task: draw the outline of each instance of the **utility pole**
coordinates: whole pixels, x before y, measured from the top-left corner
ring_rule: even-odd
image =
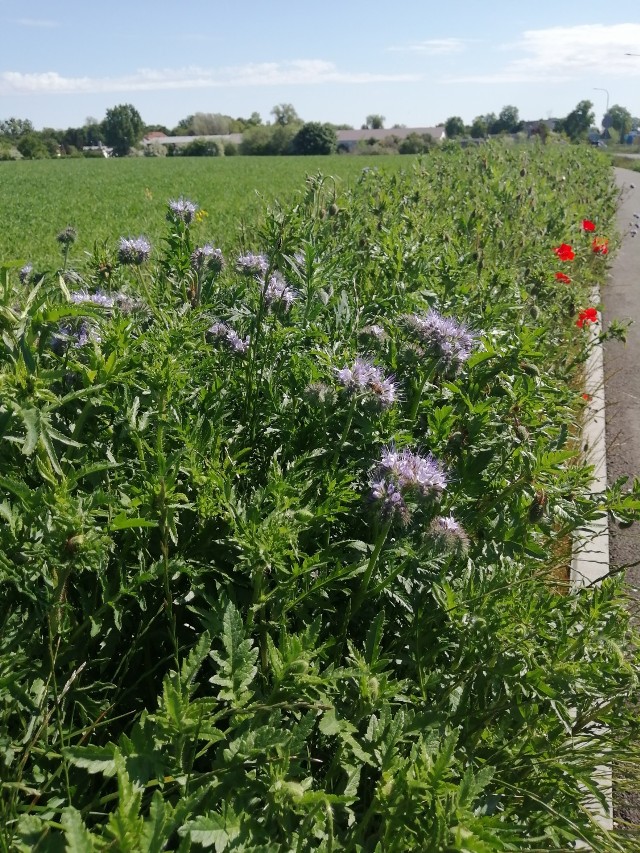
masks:
[[[606,112],[608,115],[609,109],[609,92],[607,89],[598,87],[594,87],[594,90],[601,91],[605,92],[607,97],[606,104]]]

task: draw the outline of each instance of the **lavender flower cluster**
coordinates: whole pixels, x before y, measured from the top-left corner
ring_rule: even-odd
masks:
[[[76,241],[77,237],[77,233],[76,229],[71,226],[68,226],[59,233],[56,237],[57,242],[63,246],[67,247],[71,245]]]
[[[334,370],[339,381],[349,393],[363,395],[377,401],[381,407],[386,408],[392,405],[397,400],[397,388],[392,379],[385,376],[381,370],[365,359],[357,358],[352,366]]]
[[[78,305],[87,304],[93,305],[107,309],[117,307],[121,312],[126,314],[143,307],[143,303],[139,300],[135,299],[120,291],[109,293],[99,290],[94,293],[89,293],[85,288],[78,291],[74,291],[69,294],[71,302]]]
[[[33,266],[30,262],[21,268],[18,273],[20,282],[23,284],[27,283],[30,281],[33,271]]]
[[[119,241],[118,252],[118,259],[121,264],[126,265],[134,265],[139,266],[149,259],[151,251],[151,245],[145,237],[141,236],[137,238],[127,238],[121,237]]]
[[[449,552],[462,553],[466,552],[468,548],[468,536],[460,524],[452,515],[447,516],[438,516],[434,518],[430,525],[429,532],[437,544],[441,545],[443,549]]]
[[[474,343],[474,338],[470,331],[463,325],[452,319],[443,316],[431,308],[425,316],[411,315],[404,318],[406,323],[425,347],[428,353],[436,357],[442,364],[445,369],[458,368],[470,357]]]
[[[192,222],[198,209],[196,204],[182,197],[176,200],[169,200],[167,218],[170,221],[180,221],[187,225]]]
[[[285,310],[289,309],[298,296],[297,292],[289,286],[280,273],[276,271],[264,285],[264,297],[266,306],[282,306]]]
[[[371,499],[380,505],[382,515],[386,518],[399,517],[403,523],[407,523],[410,515],[404,496],[412,495],[427,499],[438,499],[446,487],[447,483],[446,475],[437,460],[430,454],[424,457],[406,448],[399,451],[392,447],[384,449],[371,486]]]
[[[218,273],[222,271],[225,265],[224,257],[221,248],[215,248],[209,243],[195,249],[190,256],[192,269],[197,272],[203,272],[208,271]]]
[[[269,267],[269,263],[268,259],[265,255],[261,254],[246,253],[238,257],[236,262],[238,271],[246,275],[252,275],[260,277],[264,277]]]
[[[250,344],[249,336],[241,339],[237,332],[231,327],[224,323],[216,322],[207,331],[206,335],[209,340],[217,340],[221,341],[233,352],[239,354],[245,353],[248,349]]]
[[[74,326],[69,324],[64,324],[60,325],[57,332],[53,334],[50,342],[51,348],[56,355],[63,355],[71,345],[78,350],[89,343],[100,343],[101,337],[98,329],[95,325],[86,319],[82,319],[79,323]]]

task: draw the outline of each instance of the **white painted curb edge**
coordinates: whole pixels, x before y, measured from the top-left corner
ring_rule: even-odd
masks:
[[[597,339],[601,326],[601,316],[597,322],[590,326],[590,351],[585,366],[585,384],[584,391],[588,396],[585,407],[581,449],[585,463],[593,466],[592,485],[592,494],[605,493],[607,486],[604,375],[604,361],[603,346]],[[596,582],[609,572],[609,548],[608,519],[605,513],[580,531],[574,538],[570,578],[572,589],[577,590]],[[588,803],[598,823],[607,830],[613,829],[612,768],[608,765],[598,768],[596,782],[604,794],[607,802],[607,810],[603,810],[602,805],[593,799]],[[599,291],[597,287],[592,294],[592,305],[599,304]],[[587,845],[578,845],[584,849]]]

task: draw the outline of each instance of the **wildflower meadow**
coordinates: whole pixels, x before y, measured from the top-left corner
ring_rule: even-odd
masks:
[[[596,586],[572,588],[568,575],[573,535],[603,513],[625,525],[639,514],[640,488],[623,481],[594,496],[580,445],[586,355],[601,331],[591,292],[606,274],[616,196],[607,163],[598,153],[571,146],[490,146],[444,150],[393,174],[366,167],[349,190],[319,174],[308,176],[292,203],[272,205],[231,243],[198,219],[203,203],[196,193],[157,200],[165,234],[154,239],[140,226],[100,242],[89,256],[78,250],[78,223],[60,221],[56,264],[46,268],[28,255],[0,270],[0,849],[7,851],[380,851],[567,851],[579,841],[597,852],[640,849],[633,826],[604,829],[593,816],[593,803],[608,804],[596,777],[602,765],[614,765],[618,777],[632,777],[640,756],[636,707],[639,656],[619,574]]]

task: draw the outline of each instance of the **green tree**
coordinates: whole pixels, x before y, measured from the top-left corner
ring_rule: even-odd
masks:
[[[284,125],[275,124],[251,127],[244,132],[241,147],[241,153],[247,155],[279,155],[291,153],[292,142],[300,126],[296,123]]]
[[[191,129],[195,135],[227,135],[230,131],[230,117],[217,113],[210,113],[196,112],[192,118],[191,125]]]
[[[561,129],[574,141],[579,141],[586,138],[589,131],[595,120],[595,116],[593,112],[593,102],[586,100],[579,102],[574,110],[569,113],[561,124]]]
[[[425,134],[411,133],[400,142],[398,148],[399,154],[420,154],[428,151],[436,145],[431,134]]]
[[[122,156],[128,154],[131,147],[141,140],[144,132],[145,125],[138,111],[130,104],[124,104],[108,109],[102,124],[106,143],[113,147],[115,153]]]
[[[4,136],[14,140],[26,135],[34,132],[34,127],[30,120],[12,117],[8,119],[0,122],[0,136]]]
[[[458,116],[452,116],[447,119],[444,125],[447,138],[452,139],[464,135],[466,129],[463,120]]]
[[[625,108],[616,104],[609,109],[608,114],[611,123],[611,127],[615,128],[619,133],[622,140],[627,133],[633,128],[633,118],[630,112]]]
[[[303,125],[292,140],[292,153],[300,155],[329,154],[335,151],[337,143],[337,136],[336,132],[330,125],[317,122],[308,122]]]
[[[183,156],[224,156],[224,145],[218,140],[209,140],[201,138],[196,138],[185,145],[182,151]]]
[[[475,139],[485,138],[488,134],[488,124],[484,116],[476,116],[473,121],[470,128],[470,136]]]
[[[274,123],[277,125],[284,126],[299,123],[301,120],[292,104],[288,103],[281,103],[272,108],[271,113],[274,117]]]
[[[521,123],[520,121],[518,108],[512,105],[505,105],[500,112],[497,120],[498,130],[497,132],[504,132],[511,133],[516,132],[519,128]]]
[[[33,132],[22,136],[16,144],[16,148],[25,159],[44,159],[51,156],[39,133]]]
[[[384,127],[385,116],[378,114],[371,114],[366,117],[365,129],[383,129]]]

